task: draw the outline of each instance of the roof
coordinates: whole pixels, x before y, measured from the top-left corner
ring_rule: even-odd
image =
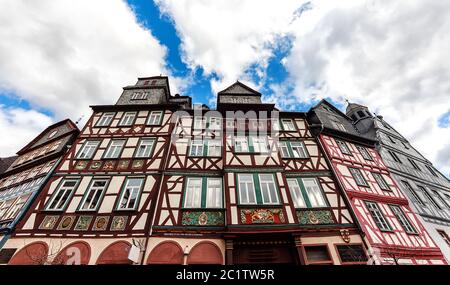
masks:
[[[367,108],[366,106],[355,103],[351,103],[349,102],[346,109],[346,114],[347,114],[353,110],[356,109]]]
[[[218,91],[218,95],[246,95],[253,96],[251,95],[257,96],[261,96],[261,93],[238,81],[236,81],[236,82],[225,89],[219,92]]]
[[[63,125],[67,123],[71,126],[74,131],[79,131],[79,130],[76,124],[69,119],[65,119],[63,120],[58,122],[54,124],[49,126],[44,130],[36,137],[29,143],[17,152],[18,155],[20,155],[27,151],[37,142],[46,134],[49,130],[61,125]],[[54,138],[51,139],[54,140],[62,135],[66,135],[68,133],[64,133],[54,137]]]
[[[9,167],[17,158],[19,156],[12,156],[10,157],[0,158],[0,174],[5,172]]]

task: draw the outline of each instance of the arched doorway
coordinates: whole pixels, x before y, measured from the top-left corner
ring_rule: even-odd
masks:
[[[27,245],[14,255],[8,264],[13,265],[37,265],[46,264],[48,261],[48,245],[44,242],[35,242]]]
[[[147,264],[183,264],[183,251],[181,247],[177,242],[171,241],[165,241],[158,244],[151,252],[148,257]]]
[[[60,251],[51,264],[58,265],[86,265],[89,263],[90,257],[91,252],[89,244],[83,241],[78,241],[68,245]]]
[[[215,243],[207,241],[203,241],[198,243],[191,249],[187,259],[187,264],[223,264],[223,257],[220,249]]]
[[[97,264],[132,264],[132,262],[128,259],[128,255],[131,247],[131,243],[124,241],[117,241],[105,248],[97,260]]]

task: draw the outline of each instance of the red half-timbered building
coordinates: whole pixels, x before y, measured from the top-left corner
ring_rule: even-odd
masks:
[[[324,99],[308,112],[308,120],[314,134],[325,151],[340,184],[351,203],[352,208],[365,234],[365,238],[370,247],[369,251],[375,264],[445,264],[445,260],[441,252],[411,209],[406,198],[396,183],[375,147],[375,141],[359,134],[349,118]]]

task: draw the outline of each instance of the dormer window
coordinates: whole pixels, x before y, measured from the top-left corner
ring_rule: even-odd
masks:
[[[331,121],[331,123],[334,129],[340,130],[341,131],[346,132],[346,128],[345,127],[342,123],[335,121]]]
[[[148,97],[148,92],[134,92],[131,96],[131,100],[146,100]]]
[[[357,119],[356,115],[354,114],[351,115],[352,120],[356,121]]]
[[[50,139],[54,137],[58,132],[58,130],[54,130],[48,135],[48,139]]]
[[[360,118],[364,118],[365,116],[364,112],[362,111],[358,111],[357,113]]]

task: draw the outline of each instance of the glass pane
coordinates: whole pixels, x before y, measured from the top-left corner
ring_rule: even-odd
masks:
[[[301,189],[298,183],[297,179],[288,179],[288,184],[294,204],[295,207],[300,208],[305,208],[306,206],[306,204],[303,198],[301,191]]]

